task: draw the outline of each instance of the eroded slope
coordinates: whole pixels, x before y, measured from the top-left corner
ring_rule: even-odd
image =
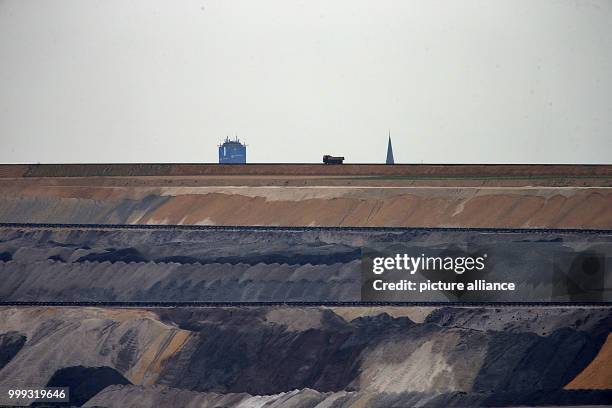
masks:
[[[476,329],[456,323],[465,319],[442,319],[433,314],[422,323],[364,309],[364,314],[348,321],[326,308],[289,308],[285,307],[239,308],[160,309],[154,310],[82,308],[5,308],[0,308],[0,333],[15,333],[28,339],[0,372],[0,385],[23,386],[44,386],[51,380],[90,367],[105,367],[119,385],[112,385],[94,395],[87,405],[119,406],[126,401],[143,401],[135,404],[168,406],[170,399],[193,405],[238,407],[271,405],[293,407],[416,406],[491,405],[510,406],[533,400],[543,405],[598,404],[608,401],[612,393],[601,389],[596,377],[585,375],[593,364],[605,364],[606,352],[602,350],[612,322],[610,309],[565,308],[546,308],[535,310],[508,307],[495,324]],[[483,321],[491,309],[477,308],[468,310],[473,317],[481,315]],[[581,381],[581,390],[563,390],[577,378]],[[548,325],[550,332],[542,335],[534,320]],[[396,308],[395,315],[419,314],[406,308]],[[444,315],[464,314],[466,309],[445,309]],[[587,323],[584,316],[593,316]]]

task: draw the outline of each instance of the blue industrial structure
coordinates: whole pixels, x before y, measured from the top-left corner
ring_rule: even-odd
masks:
[[[219,164],[246,164],[246,144],[241,143],[237,136],[233,141],[226,137],[225,141],[219,146]]]

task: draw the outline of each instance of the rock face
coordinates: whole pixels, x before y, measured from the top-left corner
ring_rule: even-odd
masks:
[[[392,315],[367,308],[360,317],[358,308],[352,308],[353,320],[347,321],[330,309],[315,307],[270,307],[123,309],[77,308],[0,308],[0,334],[24,342],[0,372],[0,386],[35,386],[71,384],[76,393],[73,404],[91,406],[176,406],[176,400],[183,406],[237,407],[270,406],[296,407],[481,406],[604,404],[612,399],[612,391],[599,388],[597,379],[588,374],[594,364],[601,365],[602,353],[612,322],[610,308],[599,308],[593,314],[591,308],[504,308],[494,321],[488,318],[494,310],[487,308],[448,308],[431,311],[422,324],[403,316],[420,314],[419,308],[395,307]],[[580,390],[570,386],[580,380]]]

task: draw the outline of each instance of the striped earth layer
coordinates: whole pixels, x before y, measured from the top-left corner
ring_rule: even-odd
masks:
[[[141,307],[0,306],[0,387],[69,386],[73,405],[112,407],[279,407],[283,408],[505,406],[588,406],[612,404],[612,309],[608,306],[527,307],[515,306],[448,307],[368,306],[289,306]],[[144,164],[140,165],[37,165],[0,166],[0,222],[15,223],[319,226],[480,227],[612,229],[612,166],[439,166],[359,166],[271,165],[237,166]],[[18,228],[0,228],[0,297],[2,301],[222,301],[352,301],[360,297],[360,250],[365,244],[404,241],[430,248],[459,242],[483,245],[496,239],[531,248],[531,252],[507,254],[502,271],[528,281],[543,293],[552,289],[538,283],[535,271],[519,266],[530,257],[560,246],[572,254],[608,241],[608,233],[546,231],[497,236],[495,232],[408,231],[397,235],[327,230],[292,232],[137,230]]]
[[[604,178],[591,186],[577,186],[560,183],[539,183],[504,186],[502,181],[496,185],[489,180],[475,181],[466,184],[455,180],[428,183],[397,180],[386,184],[369,180],[333,180],[330,186],[329,179],[285,179],[287,185],[278,185],[266,178],[244,179],[225,178],[219,179],[204,178],[188,180],[184,186],[180,184],[182,179],[134,178],[88,178],[0,179],[0,222],[34,222],[124,224],[155,224],[333,226],[463,227],[564,228],[612,228],[612,189]]]
[[[383,300],[440,301],[467,301],[484,300],[500,302],[590,301],[595,302],[612,301],[612,294],[600,288],[612,287],[612,266],[605,261],[612,250],[612,233],[579,231],[466,231],[361,229],[221,228],[209,229],[173,228],[129,229],[118,227],[6,227],[0,228],[0,301],[11,302],[278,302],[358,302],[362,299],[363,259],[369,248],[380,248],[392,254],[462,256],[477,252],[487,254],[486,273],[477,275],[474,271],[460,275],[447,271],[400,275],[418,284],[427,280],[485,279],[516,284],[518,290],[501,292],[435,292],[423,294],[386,293]],[[577,282],[585,286],[585,291],[578,291],[572,286]],[[593,261],[597,262],[596,269],[583,267]]]

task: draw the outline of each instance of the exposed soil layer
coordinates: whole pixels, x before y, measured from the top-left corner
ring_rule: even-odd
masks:
[[[533,191],[474,191],[468,194],[445,190],[415,190],[393,194],[383,191],[375,192],[369,191],[361,197],[348,194],[344,196],[305,198],[301,200],[273,199],[263,196],[215,193],[202,195],[190,194],[171,197],[154,211],[143,216],[138,222],[154,224],[266,225],[309,226],[381,226],[438,227],[485,227],[598,228],[607,229],[612,228],[612,191],[602,190],[575,191],[568,194],[553,191],[544,193]]]
[[[612,334],[608,336],[608,337],[606,342],[596,357],[584,370],[566,386],[566,389],[612,389]]]
[[[167,224],[324,226],[351,226],[573,228],[612,229],[612,166],[598,165],[353,165],[332,166],[307,164],[259,164],[239,166],[203,164],[68,164],[64,165],[0,165],[0,222]]]
[[[50,164],[28,165],[0,165],[0,174],[18,174],[25,177],[120,176],[155,176],[178,175],[338,175],[386,175],[405,176],[409,175],[448,176],[581,176],[612,176],[612,165],[561,165],[521,164],[517,165],[499,164],[484,165],[480,164],[459,164],[455,165],[439,164],[404,164],[388,165],[366,164],[327,165],[317,164],[258,164],[236,165],[200,164],[144,164]]]
[[[421,176],[313,176],[275,175],[216,175],[194,176],[135,176],[47,177],[4,177],[0,176],[0,187],[33,185],[55,187],[77,187],[86,185],[93,187],[149,187],[153,186],[166,187],[245,186],[260,187],[270,186],[281,187],[328,186],[399,187],[532,187],[536,186],[551,187],[612,187],[612,177],[604,176],[511,176],[497,177],[475,176],[471,177]]]
[[[208,186],[204,187],[112,187],[47,185],[36,182],[7,184],[0,186],[0,222],[158,224],[262,225],[305,226],[363,226],[563,228],[612,229],[612,188],[549,187],[347,187],[316,186],[290,187]]]
[[[315,307],[270,307],[169,308],[151,309],[53,308],[0,308],[0,335],[10,333],[26,340],[0,372],[0,386],[22,386],[68,385],[75,389],[75,403],[90,406],[138,406],[273,407],[506,406],[595,405],[608,403],[612,395],[595,376],[582,375],[595,363],[610,365],[610,355],[604,350],[612,319],[611,308],[504,308],[502,312],[489,308],[447,308],[440,311],[407,307],[350,309],[350,321],[330,309]],[[582,389],[563,389],[578,378]],[[407,315],[426,316],[422,324],[411,320]],[[548,333],[541,334],[541,326],[547,326]]]

